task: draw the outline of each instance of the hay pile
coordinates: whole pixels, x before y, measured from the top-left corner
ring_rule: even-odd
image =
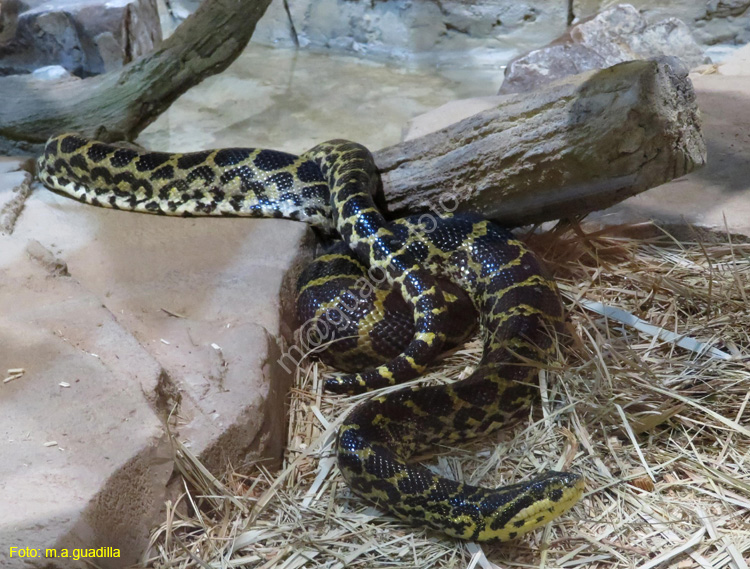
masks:
[[[219,481],[204,470],[183,446],[177,455],[185,477],[183,503],[169,505],[166,522],[154,533],[147,567],[367,568],[582,567],[690,567],[747,569],[750,556],[750,265],[750,243],[735,243],[727,236],[690,233],[680,241],[652,225],[587,232],[577,227],[559,227],[527,239],[554,272],[569,312],[569,341],[559,345],[559,357],[540,375],[541,401],[524,421],[462,448],[437,448],[429,464],[443,474],[488,486],[510,483],[549,469],[572,468],[586,476],[587,493],[578,505],[560,520],[513,543],[479,545],[463,543],[405,525],[383,515],[351,494],[338,473],[331,450],[338,422],[362,397],[344,398],[321,394],[326,368],[314,362],[299,370],[292,396],[287,450],[282,472],[226,473]],[[475,340],[445,359],[434,373],[420,381],[449,381],[465,376],[480,358],[480,344]]]

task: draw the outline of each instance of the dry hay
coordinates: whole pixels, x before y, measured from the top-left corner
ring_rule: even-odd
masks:
[[[554,272],[569,311],[569,341],[560,344],[558,358],[541,374],[541,401],[523,421],[474,444],[459,448],[438,448],[430,463],[439,473],[488,486],[520,481],[548,469],[572,468],[585,475],[588,491],[580,503],[561,519],[513,543],[479,545],[447,539],[434,532],[411,528],[380,513],[349,493],[336,468],[331,446],[340,420],[361,397],[345,398],[321,394],[325,367],[312,362],[298,372],[292,396],[287,450],[281,472],[229,472],[220,482],[203,469],[183,446],[176,454],[185,479],[182,503],[168,505],[167,520],[153,535],[148,567],[247,567],[292,569],[302,567],[472,568],[477,567],[690,567],[747,569],[750,556],[750,310],[750,244],[733,243],[729,237],[694,233],[682,243],[663,230],[640,226],[633,238],[631,228],[613,228],[585,234],[580,227],[559,227],[529,239]],[[422,381],[447,381],[464,376],[479,359],[480,347],[476,340],[445,359],[437,371]],[[627,326],[615,318],[631,319]]]

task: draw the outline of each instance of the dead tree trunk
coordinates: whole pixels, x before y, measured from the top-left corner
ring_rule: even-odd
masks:
[[[204,0],[200,7],[154,52],[133,62],[118,71],[82,80],[72,79],[53,81],[40,81],[24,75],[0,78],[0,153],[38,152],[49,136],[71,130],[103,141],[131,140],[175,101],[179,96],[204,79],[225,69],[243,50],[271,0]]]
[[[452,209],[454,200],[462,210],[474,211],[507,224],[533,223],[581,214],[608,207],[625,198],[685,174],[706,163],[706,155],[693,88],[686,71],[673,58],[654,61],[634,61],[564,79],[529,93],[497,96],[495,106],[430,134],[381,150],[374,155],[383,176],[384,200],[389,213],[395,217],[419,211]]]

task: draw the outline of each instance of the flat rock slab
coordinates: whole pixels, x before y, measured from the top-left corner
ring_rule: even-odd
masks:
[[[285,432],[284,398],[292,377],[277,363],[282,353],[278,340],[294,326],[288,308],[279,299],[288,298],[296,269],[311,252],[312,236],[304,224],[279,220],[167,218],[94,208],[52,193],[36,184],[9,232],[0,237],[0,368],[24,370],[24,374],[0,386],[4,459],[0,469],[0,499],[9,513],[0,522],[0,566],[4,566],[11,546],[46,549],[116,547],[122,557],[96,560],[101,567],[122,567],[136,562],[146,547],[149,531],[159,523],[173,464],[166,424],[210,469],[220,469],[228,460],[239,470],[261,460],[272,468],[281,456]],[[0,205],[13,200],[12,186],[24,178],[6,165],[0,176]],[[39,567],[80,567],[73,560],[36,560]]]

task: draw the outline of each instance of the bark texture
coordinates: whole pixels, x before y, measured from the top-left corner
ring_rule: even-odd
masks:
[[[706,163],[706,151],[693,89],[685,68],[674,57],[656,60],[628,62],[564,79],[530,93],[498,96],[496,106],[435,132],[381,150],[374,155],[383,176],[385,208],[395,217],[418,211],[443,211],[456,201],[460,210],[474,211],[507,224],[526,224],[583,214],[609,206],[635,194],[685,174]]]
[[[156,51],[133,62],[120,70],[83,80],[71,79],[52,81],[37,80],[25,75],[0,77],[0,153],[37,153],[49,136],[71,130],[103,141],[131,140],[166,109],[183,93],[207,77],[225,69],[243,50],[271,0],[206,0]]]

